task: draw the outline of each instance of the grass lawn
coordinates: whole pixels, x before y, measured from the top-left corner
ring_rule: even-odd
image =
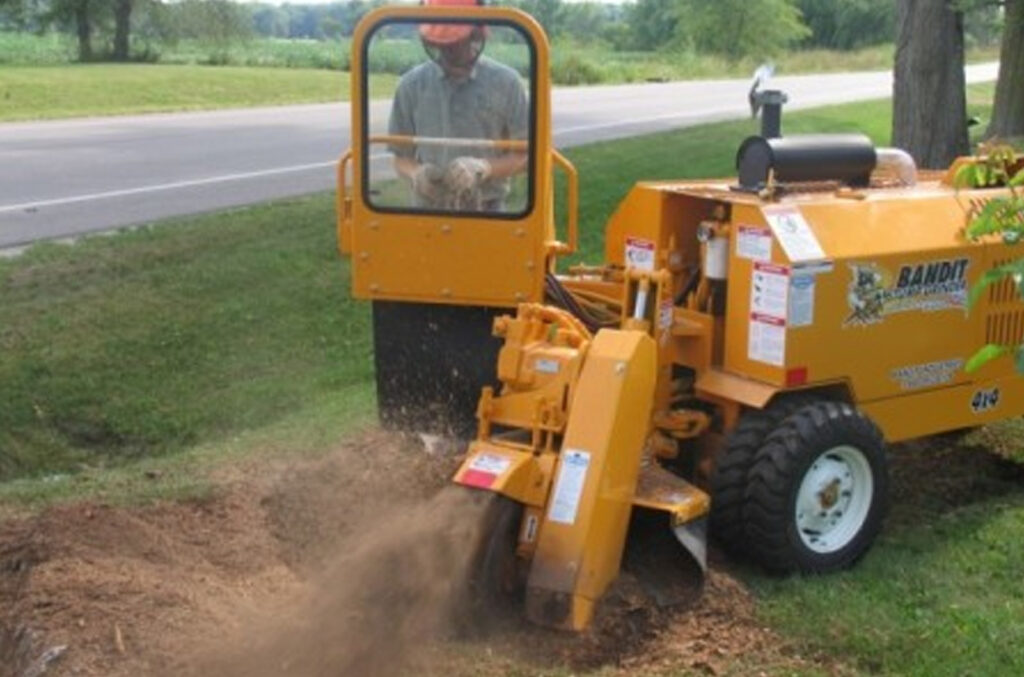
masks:
[[[109,501],[193,494],[206,491],[205,470],[259,453],[314,453],[328,447],[353,426],[372,420],[373,397],[368,308],[347,295],[348,266],[335,253],[332,195],[317,196],[187,219],[65,245],[44,243],[0,264],[0,382],[5,390],[0,415],[0,509],[97,493]],[[742,572],[757,593],[763,621],[812,652],[822,652],[866,674],[983,675],[1024,673],[1024,582],[1018,573],[1024,557],[1024,488],[1021,468],[1000,458],[1024,459],[1024,425],[1011,423],[974,433],[966,446],[913,451],[898,467],[896,507],[882,540],[856,569],[833,577],[777,580]],[[582,176],[583,250],[593,259],[601,252],[602,222],[635,179],[729,175],[737,144],[756,124],[742,121],[581,147],[567,152]],[[890,105],[877,101],[792,114],[786,120],[787,132],[861,130],[885,144],[889,133]],[[971,89],[972,113],[984,116],[991,86]]]
[[[6,392],[0,414],[0,479],[77,472],[175,452],[278,422],[303,410],[330,410],[332,401],[353,403],[353,415],[372,410],[369,320],[366,305],[351,302],[346,293],[347,263],[339,259],[333,240],[328,195],[298,201],[263,206],[82,241],[75,246],[44,244],[15,259],[0,262],[0,347],[0,380]]]
[[[4,66],[0,71],[0,121],[191,110],[347,100],[349,93],[348,73],[313,69],[282,69],[183,65],[111,64],[53,66]],[[380,94],[385,95],[393,89],[395,78],[385,75],[374,78],[374,86],[382,88]]]

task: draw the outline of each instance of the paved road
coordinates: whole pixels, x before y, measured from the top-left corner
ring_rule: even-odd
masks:
[[[197,113],[136,116],[0,125],[0,249],[41,239],[62,237],[332,188],[335,160],[349,142],[348,104],[321,104]],[[704,81],[556,89],[553,95],[556,145],[562,147],[748,115],[745,80]],[[890,72],[778,77],[772,83],[790,94],[788,110],[888,96],[891,92]],[[967,68],[968,82],[994,80],[997,64],[981,64]],[[387,101],[374,104],[385,120]]]

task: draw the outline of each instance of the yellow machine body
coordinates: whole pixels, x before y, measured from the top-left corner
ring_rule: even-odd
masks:
[[[524,505],[525,515],[519,537],[519,552],[530,561],[527,589],[527,616],[540,624],[579,631],[589,623],[597,601],[618,573],[633,505],[663,510],[677,517],[672,527],[704,517],[709,506],[708,495],[675,476],[666,483],[650,457],[650,425],[655,389],[657,347],[652,337],[644,331],[603,329],[593,336],[567,312],[543,306],[523,304],[515,317],[500,317],[495,323],[495,333],[506,339],[498,360],[502,394],[486,389],[479,405],[480,430],[454,480],[464,486],[501,493]]]
[[[682,308],[673,307],[672,338],[662,344],[672,363],[695,368],[697,394],[760,409],[781,392],[822,389],[856,404],[876,422],[891,442],[987,423],[1024,413],[1024,386],[1009,359],[992,363],[970,375],[963,369],[971,355],[986,343],[1010,345],[1024,341],[1024,309],[1010,279],[991,287],[974,308],[968,309],[969,288],[986,272],[1013,259],[1012,247],[996,241],[967,242],[963,234],[970,201],[984,201],[1005,193],[1005,189],[956,191],[949,174],[924,176],[918,186],[798,193],[767,201],[756,195],[737,194],[728,183],[639,183],[612,217],[606,241],[607,260],[623,266],[631,241],[648,243],[659,268],[671,270],[673,261],[686,261],[688,253],[675,243],[694,241],[699,224],[711,224],[728,249],[725,311],[712,332],[678,337]],[[789,255],[783,245],[816,249],[815,256]],[[794,221],[797,234],[780,236],[780,219]],[[696,359],[702,342],[710,342],[712,360]],[[995,389],[1000,392],[993,404],[974,399]],[[682,283],[677,274],[674,289]]]
[[[428,381],[460,371],[458,360],[491,359],[476,410],[477,432],[453,481],[463,486],[503,494],[524,506],[516,553],[527,566],[527,616],[541,624],[578,631],[589,623],[599,599],[618,572],[633,508],[661,511],[681,542],[703,563],[704,524],[711,507],[707,477],[722,443],[746,412],[765,409],[784,396],[802,392],[850,404],[870,418],[889,442],[969,427],[1024,414],[1024,385],[1009,360],[996,361],[969,375],[963,366],[984,343],[1015,344],[1024,342],[1024,308],[1011,281],[992,286],[973,309],[968,307],[968,291],[984,274],[1017,254],[999,241],[968,242],[963,235],[970,207],[1006,193],[1006,189],[955,190],[952,173],[919,175],[916,186],[899,185],[883,176],[860,188],[824,183],[758,191],[735,190],[735,180],[638,182],[607,223],[603,263],[558,270],[556,258],[576,250],[576,170],[552,148],[548,44],[535,20],[508,8],[403,7],[374,10],[359,24],[353,40],[352,79],[353,147],[339,165],[338,232],[341,251],[351,256],[353,296],[373,301],[375,312],[427,312],[420,324],[391,323],[404,342],[377,345],[378,390],[406,370],[430,369],[436,354],[400,355],[408,346],[433,345],[441,368]],[[527,170],[533,191],[529,210],[514,216],[382,210],[375,207],[366,186],[373,138],[365,117],[369,98],[363,45],[388,22],[429,20],[489,22],[514,26],[528,39],[533,59],[530,96],[532,129]],[[458,322],[439,327],[459,308],[479,315],[500,342],[500,350],[448,345],[463,336]],[[566,243],[556,239],[554,168],[568,173]],[[687,481],[661,465],[691,457],[693,472]]]
[[[595,336],[578,379],[553,484],[530,569],[526,605],[528,617],[544,624],[581,629],[590,621],[594,605],[618,573],[642,457],[649,431],[647,423],[653,406],[655,346],[649,335],[638,331],[602,330]]]

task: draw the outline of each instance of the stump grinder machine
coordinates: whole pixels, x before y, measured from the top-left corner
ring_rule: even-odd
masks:
[[[968,313],[970,285],[1015,255],[1001,240],[965,241],[966,208],[1005,193],[1006,188],[955,190],[952,178],[962,159],[947,172],[918,172],[905,152],[875,147],[860,135],[781,136],[781,91],[751,90],[751,103],[762,108],[762,132],[743,141],[736,156],[737,179],[637,182],[623,199],[604,229],[604,263],[579,263],[577,171],[553,146],[549,46],[539,24],[519,10],[458,4],[381,8],[366,15],[355,31],[351,61],[352,145],[339,162],[337,224],[341,252],[350,257],[353,295],[371,303],[378,400],[383,425],[472,438],[454,482],[471,491],[501,496],[494,537],[483,551],[496,586],[524,590],[526,617],[550,627],[581,630],[620,569],[631,516],[653,513],[700,564],[708,533],[728,551],[776,572],[824,573],[847,567],[864,554],[880,531],[887,503],[887,443],[982,425],[1024,413],[1024,382],[1006,359],[967,374],[964,364],[980,345],[1024,342],[1024,308],[1010,279],[992,286]],[[461,201],[430,200],[450,186],[446,167],[467,156],[490,170],[475,179],[478,195]],[[431,171],[413,178],[409,168],[429,164]]]

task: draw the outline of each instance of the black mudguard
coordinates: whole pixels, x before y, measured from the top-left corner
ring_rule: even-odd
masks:
[[[486,385],[498,386],[496,367],[501,340],[491,335],[494,317],[513,311],[502,308],[378,301],[372,304],[375,361],[378,407],[381,424],[387,428],[451,435],[465,438],[474,435],[476,428],[475,411],[482,387]]]

